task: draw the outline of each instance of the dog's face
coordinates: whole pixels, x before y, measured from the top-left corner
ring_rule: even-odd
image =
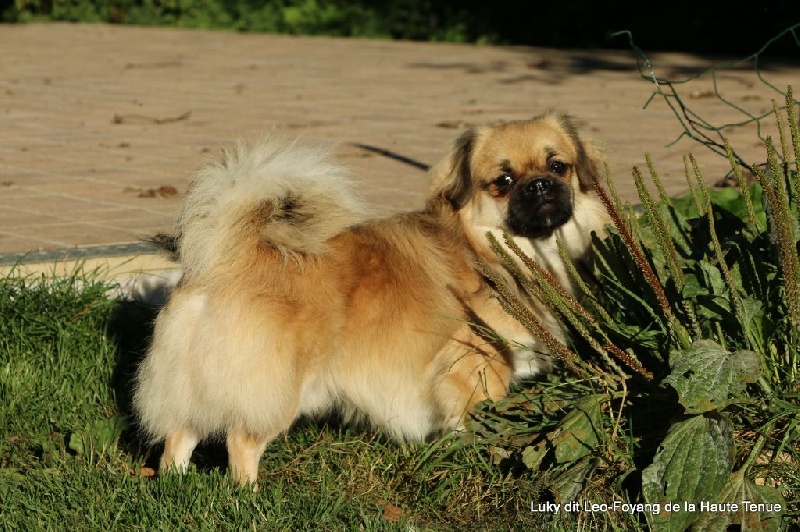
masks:
[[[547,238],[573,217],[577,195],[588,193],[601,165],[595,149],[582,139],[570,118],[562,114],[550,113],[530,120],[510,122],[499,126],[486,127],[470,130],[459,138],[451,155],[432,170],[432,185],[436,195],[450,204],[471,226],[488,230],[501,229],[520,237],[535,239]]]

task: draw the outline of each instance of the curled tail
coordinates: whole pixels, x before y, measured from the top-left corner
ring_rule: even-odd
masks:
[[[253,257],[257,246],[267,246],[284,255],[324,253],[326,241],[364,219],[364,210],[343,168],[331,161],[330,150],[268,137],[251,147],[240,143],[223,151],[218,159],[201,168],[187,193],[178,225],[178,253],[186,276],[214,274],[217,267],[222,266],[229,270],[232,263]]]

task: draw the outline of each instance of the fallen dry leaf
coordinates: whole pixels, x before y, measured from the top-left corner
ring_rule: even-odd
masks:
[[[150,467],[144,466],[140,468],[139,467],[138,474],[140,476],[146,478],[151,478],[156,476],[156,470]],[[131,470],[131,474],[135,474],[135,472]]]
[[[386,503],[383,508],[383,516],[386,521],[393,522],[398,522],[402,518],[404,514],[404,510],[396,506],[391,503]]]
[[[443,121],[435,124],[436,127],[448,129],[456,129],[468,127],[468,125],[464,121],[458,120],[453,120],[449,121]]]
[[[123,192],[129,193],[136,192],[140,198],[165,198],[174,196],[178,194],[177,188],[171,185],[163,185],[155,188],[146,188],[124,187]]]
[[[188,111],[176,116],[164,117],[153,117],[135,114],[122,115],[115,113],[111,121],[112,124],[119,124],[140,123],[165,124],[187,120],[191,115],[191,111]]]
[[[690,93],[690,98],[696,99],[700,99],[709,98],[713,97],[715,93],[711,90],[695,90]]]

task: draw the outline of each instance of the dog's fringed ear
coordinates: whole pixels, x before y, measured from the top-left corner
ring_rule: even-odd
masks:
[[[592,189],[595,182],[600,180],[605,164],[605,160],[599,148],[590,141],[580,135],[572,117],[561,113],[558,118],[564,128],[568,133],[575,145],[578,152],[577,168],[580,190],[586,192]]]
[[[430,187],[430,197],[445,201],[454,210],[458,210],[464,207],[473,194],[473,185],[470,165],[472,152],[477,134],[477,130],[471,129],[457,138],[449,154],[429,171]]]
[[[578,168],[579,185],[582,192],[586,192],[592,189],[595,182],[599,182],[605,165],[604,159],[599,149],[593,144],[584,140],[579,141]]]

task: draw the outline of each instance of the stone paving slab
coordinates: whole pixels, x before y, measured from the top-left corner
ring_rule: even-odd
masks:
[[[393,212],[420,207],[425,189],[424,172],[417,167],[357,146],[369,145],[424,164],[434,163],[463,128],[471,124],[530,117],[552,107],[574,114],[605,147],[621,197],[634,201],[636,197],[630,167],[644,164],[644,152],[650,152],[670,194],[686,191],[682,156],[694,151],[710,183],[728,171],[725,161],[689,140],[665,147],[681,133],[677,121],[662,101],[643,109],[653,87],[638,76],[632,52],[581,51],[265,35],[108,25],[34,24],[0,28],[0,255],[134,242],[146,235],[172,229],[182,196],[193,170],[225,143],[240,137],[252,140],[276,127],[288,135],[337,142],[339,158],[350,167],[379,212]],[[720,73],[717,87],[729,99],[753,112],[768,111],[775,96],[747,69]],[[687,87],[688,102],[699,115],[717,125],[742,119],[708,94],[713,82],[705,77]],[[654,54],[651,58],[659,76],[682,77],[701,68],[726,62],[680,54]],[[794,83],[800,91],[800,65],[763,65],[763,75],[779,88]],[[765,156],[750,128],[730,130],[731,143],[752,161]]]

